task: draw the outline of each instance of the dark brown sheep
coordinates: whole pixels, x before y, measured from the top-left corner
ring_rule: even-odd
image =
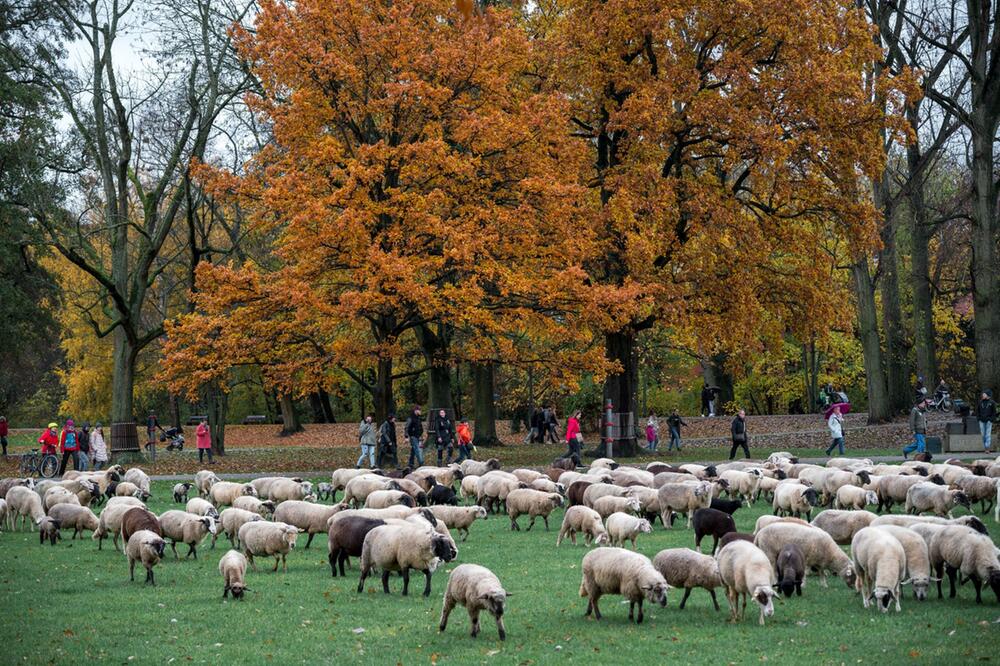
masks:
[[[741,540],[753,543],[755,538],[753,534],[736,532],[728,532],[719,539],[718,545],[719,551],[728,544],[734,541]]]
[[[713,539],[712,553],[714,551],[721,537],[728,533],[737,531],[734,520],[730,514],[711,508],[699,508],[694,513],[692,523],[695,535],[696,548],[700,552],[701,540],[706,536],[712,535]]]
[[[802,593],[801,589],[805,573],[805,558],[801,548],[797,544],[788,543],[780,550],[776,560],[776,569],[778,577],[780,591],[787,597],[792,597],[793,590],[800,597]]]
[[[365,537],[372,529],[386,524],[384,520],[369,518],[361,516],[347,516],[333,521],[329,530],[328,551],[329,549],[328,561],[331,567],[332,576],[337,578],[337,569],[339,565],[340,576],[345,576],[345,565],[351,556],[360,557]]]
[[[574,506],[583,505],[583,500],[584,494],[587,488],[592,485],[592,482],[586,481],[576,481],[571,484],[567,490],[568,506]]]
[[[135,507],[125,512],[122,517],[121,530],[122,538],[126,544],[129,540],[131,535],[140,530],[149,530],[162,537],[162,531],[157,516],[146,509],[139,507]]]

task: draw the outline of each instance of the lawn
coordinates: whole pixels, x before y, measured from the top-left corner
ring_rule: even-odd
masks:
[[[249,591],[244,602],[221,601],[222,584],[217,565],[224,542],[213,551],[204,544],[199,560],[167,560],[156,568],[157,587],[128,582],[126,559],[111,547],[99,552],[94,542],[65,540],[55,547],[38,545],[37,533],[4,533],[0,538],[0,596],[4,601],[4,621],[0,626],[4,663],[68,663],[97,660],[148,663],[243,661],[251,663],[335,661],[357,663],[547,663],[570,659],[623,663],[667,659],[699,663],[767,661],[817,663],[996,660],[1000,609],[990,592],[985,605],[976,605],[971,586],[960,588],[958,599],[915,602],[907,592],[902,612],[884,615],[863,610],[859,598],[836,579],[827,590],[810,578],[802,597],[780,602],[766,627],[758,627],[755,617],[736,625],[730,624],[721,591],[722,612],[715,612],[706,593],[695,591],[684,611],[678,611],[679,594],[673,591],[667,607],[648,609],[643,626],[630,625],[619,597],[606,597],[602,622],[582,618],[586,603],[578,595],[583,546],[554,546],[562,510],[550,518],[552,528],[512,533],[505,517],[475,523],[468,541],[459,545],[459,558],[435,574],[431,598],[400,596],[401,579],[391,578],[392,596],[382,595],[377,577],[368,580],[364,594],[356,594],[357,568],[348,571],[348,579],[330,577],[325,540],[316,539],[311,549],[294,551],[289,557],[289,572],[272,573],[266,559],[259,573],[248,572]],[[467,614],[457,608],[444,635],[436,632],[447,571],[465,561],[491,567],[512,594],[507,615],[508,641],[499,642],[493,622],[486,620],[479,640],[469,638]],[[639,540],[639,550],[652,557],[661,548],[693,545],[692,532],[678,525],[672,532],[659,529]],[[159,513],[171,507],[168,482],[155,482],[150,508]],[[748,532],[765,508],[762,504],[736,513],[738,527]]]

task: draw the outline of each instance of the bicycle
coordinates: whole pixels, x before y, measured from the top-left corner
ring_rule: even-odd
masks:
[[[949,412],[952,407],[952,403],[949,392],[943,392],[943,393],[937,394],[932,398],[928,400],[928,410],[936,410],[940,412]]]
[[[28,453],[22,454],[20,461],[20,473],[26,476],[30,476],[39,475],[45,478],[51,478],[57,475],[59,467],[59,460],[55,454],[40,454],[38,449],[33,449]]]

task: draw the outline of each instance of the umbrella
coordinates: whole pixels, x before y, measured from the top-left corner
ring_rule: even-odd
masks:
[[[846,414],[850,412],[850,403],[844,402],[839,402],[833,404],[826,408],[824,414],[824,418],[828,420],[833,412],[834,408],[839,407],[842,414]]]

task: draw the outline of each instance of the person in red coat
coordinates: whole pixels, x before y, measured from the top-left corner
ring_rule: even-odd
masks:
[[[41,446],[41,451],[42,455],[55,454],[59,441],[59,437],[57,433],[58,427],[58,423],[52,422],[42,434],[37,441]]]
[[[5,416],[0,416],[0,446],[2,446],[2,454],[5,459],[7,458],[8,436],[8,424]]]
[[[67,420],[59,438],[60,450],[63,454],[60,466],[59,475],[61,476],[65,473],[68,461],[72,458],[74,465],[74,470],[80,470],[81,466],[79,456],[79,434],[75,428],[72,418]]]
[[[211,443],[211,438],[210,429],[206,420],[202,419],[196,430],[196,440],[199,456],[199,463],[203,462],[203,457],[206,451],[207,451],[209,465],[214,464]]]
[[[576,410],[566,423],[566,441],[568,449],[564,457],[573,459],[576,465],[581,465],[581,458],[583,438],[579,422],[582,415],[582,411]]]

